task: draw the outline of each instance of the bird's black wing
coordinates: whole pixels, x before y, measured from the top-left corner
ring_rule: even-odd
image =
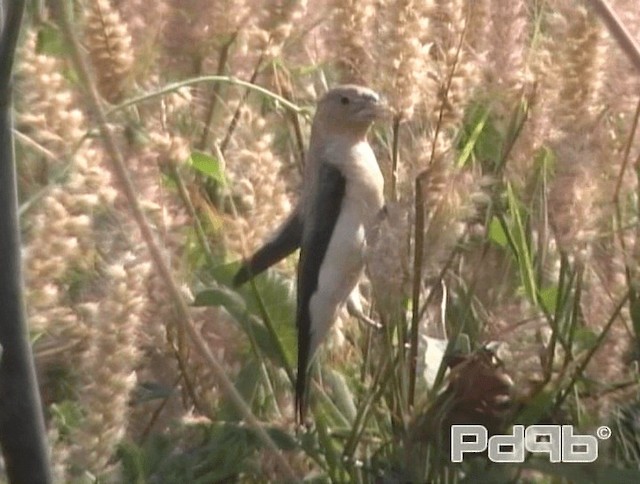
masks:
[[[233,281],[233,285],[237,287],[243,284],[252,278],[286,257],[300,247],[302,236],[303,226],[301,210],[298,207],[280,227],[273,238],[257,251],[249,260],[244,262],[234,277]]]
[[[297,310],[298,346],[298,369],[296,387],[296,413],[301,423],[304,419],[306,383],[307,372],[310,356],[311,324],[310,301],[317,288],[321,267],[341,211],[341,206],[346,190],[346,179],[336,166],[324,162],[319,165],[316,190],[309,201],[311,205],[308,209],[303,234],[298,271]]]

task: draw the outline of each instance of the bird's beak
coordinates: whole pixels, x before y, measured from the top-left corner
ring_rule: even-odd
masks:
[[[369,122],[373,122],[379,120],[385,119],[391,115],[391,110],[388,105],[384,100],[371,100],[362,106],[360,110],[359,115],[363,120]]]
[[[391,117],[393,113],[392,109],[386,101],[385,99],[381,99],[376,106],[376,120],[382,120],[387,119]]]

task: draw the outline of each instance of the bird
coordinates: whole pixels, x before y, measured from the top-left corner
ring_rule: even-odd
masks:
[[[304,422],[306,410],[307,379],[311,360],[358,283],[364,270],[367,239],[384,210],[384,179],[374,153],[367,139],[367,134],[374,121],[381,118],[388,112],[376,91],[357,85],[339,85],[330,90],[319,100],[313,120],[303,181],[303,190],[297,205],[268,241],[241,265],[233,280],[234,285],[239,286],[285,257],[300,249],[297,276],[296,324],[298,333],[298,360],[295,393],[296,420]]]

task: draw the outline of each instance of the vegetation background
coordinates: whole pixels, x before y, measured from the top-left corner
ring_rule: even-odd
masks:
[[[28,310],[56,477],[59,482],[253,482],[303,479],[320,482],[609,482],[637,482],[640,465],[640,404],[638,397],[640,314],[639,138],[640,74],[586,3],[579,0],[215,0],[62,0],[32,1],[21,44],[16,92],[16,132]],[[369,252],[368,279],[361,284],[364,309],[383,329],[375,329],[343,314],[319,356],[312,391],[312,423],[300,429],[294,425],[291,384],[295,360],[294,287],[295,260],[288,260],[246,287],[234,289],[229,282],[239,260],[259,246],[296,203],[314,102],[329,87],[346,81],[366,84],[384,95],[395,113],[370,133],[385,179],[389,214]],[[446,451],[450,423],[480,422],[494,432],[506,432],[512,422],[572,424],[586,434],[605,424],[613,430],[594,465],[550,464],[543,458],[529,458],[520,465],[491,465],[481,457],[453,466]],[[640,39],[640,12],[636,0],[610,1],[633,38]]]

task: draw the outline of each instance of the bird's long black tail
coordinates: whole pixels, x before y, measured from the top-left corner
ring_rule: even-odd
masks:
[[[299,337],[298,358],[298,368],[296,382],[295,398],[296,420],[300,424],[304,423],[306,411],[307,387],[309,348],[309,342],[304,340],[308,339]]]
[[[238,287],[289,255],[299,248],[302,235],[302,219],[297,209],[282,225],[277,231],[275,236],[261,248],[247,261],[242,265],[234,277],[233,282],[234,286]]]

